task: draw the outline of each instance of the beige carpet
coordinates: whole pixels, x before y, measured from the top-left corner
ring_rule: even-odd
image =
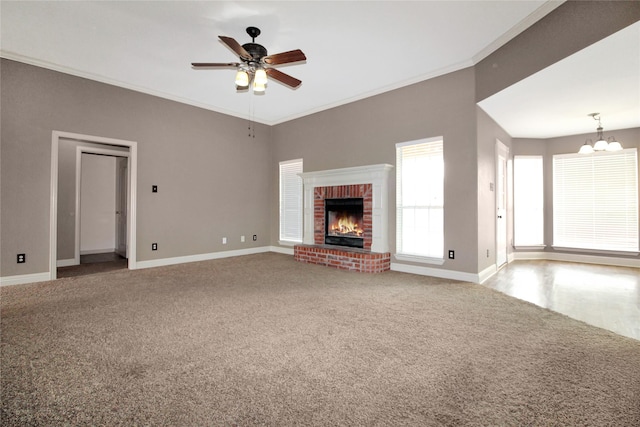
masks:
[[[291,256],[270,253],[137,271],[121,271],[1,288],[1,426],[44,425],[164,425],[187,426],[220,425],[481,425],[485,426],[548,425],[640,425],[640,341],[618,336],[477,285],[391,272],[376,275],[352,273],[294,262]]]

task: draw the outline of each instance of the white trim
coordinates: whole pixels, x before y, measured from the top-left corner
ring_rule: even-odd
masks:
[[[79,145],[76,148],[76,164],[75,187],[75,233],[74,256],[76,260],[76,265],[80,263],[80,255],[87,254],[104,253],[102,252],[85,252],[81,253],[80,249],[81,245],[81,195],[82,157],[82,153],[93,154],[108,155],[108,156],[129,158],[129,152],[108,149],[96,147],[90,147]],[[115,248],[114,250],[104,250],[104,252],[115,252]]]
[[[497,273],[498,269],[496,265],[494,264],[493,264],[478,273],[478,282],[475,282],[481,284],[483,283]],[[510,262],[509,260],[506,262]]]
[[[269,252],[271,247],[267,246],[261,247],[227,251],[184,256],[143,261],[140,261],[136,264],[138,269],[150,268],[164,266],[194,262],[204,261],[231,257],[255,254],[260,253]]]
[[[303,220],[303,244],[314,244],[314,208],[314,187],[372,184],[372,237],[371,252],[384,253],[389,252],[388,233],[388,212],[389,208],[388,193],[388,185],[389,173],[393,166],[388,164],[373,165],[300,173],[304,183],[303,188],[304,195],[303,208],[304,215]]]
[[[98,249],[84,250],[80,251],[80,255],[90,255],[97,254],[114,253],[116,252],[116,248],[107,248],[103,249]]]
[[[575,248],[559,246],[555,246],[551,245],[554,250],[567,251],[579,253],[583,253],[589,255],[614,256],[618,255],[627,256],[636,256],[640,254],[638,251],[627,251],[605,250],[600,250],[581,248]]]
[[[302,244],[302,241],[295,241],[283,240],[279,240],[278,243],[279,245],[286,246],[290,246],[292,247],[299,244]]]
[[[415,255],[407,254],[398,253],[394,254],[394,258],[399,261],[404,261],[418,263],[438,265],[443,265],[445,261],[443,258],[434,258]]]
[[[69,259],[61,260],[57,260],[56,265],[58,267],[67,267],[77,265],[79,265],[79,262],[75,262],[77,261],[73,258]]]
[[[40,273],[8,276],[4,277],[0,277],[0,286],[9,286],[22,284],[29,283],[41,282],[50,280],[49,276],[50,276],[49,272],[44,272]]]
[[[59,140],[62,138],[94,143],[128,147],[128,156],[123,152],[105,149],[97,149],[106,152],[116,152],[118,157],[129,157],[129,192],[127,226],[128,268],[132,270],[137,268],[136,234],[137,224],[137,142],[97,136],[79,134],[53,130],[52,135],[52,143],[50,189],[50,219],[49,276],[48,280],[56,280],[57,256],[57,210],[58,188],[58,156]]]
[[[546,260],[592,264],[608,265],[626,267],[640,268],[640,259],[600,256],[551,252],[514,252],[514,260]]]
[[[294,250],[293,248],[283,247],[274,246],[270,246],[268,251],[289,255],[294,255]]]
[[[510,149],[500,139],[496,138],[494,146],[494,216],[495,237],[494,243],[495,247],[494,254],[495,263],[497,267],[508,264],[509,230],[508,226],[509,222],[508,214],[509,210],[509,191],[511,190],[508,185],[510,177],[509,174],[509,159]],[[504,156],[505,169],[503,178],[504,206],[502,215],[504,218],[499,215],[500,211],[499,206],[500,202],[499,185],[499,164],[501,156]],[[500,240],[500,228],[501,220],[504,221],[504,240],[505,262],[498,265],[499,248],[502,247]]]
[[[473,66],[477,64],[483,60],[513,39],[521,33],[565,2],[565,0],[548,0],[540,6],[526,17],[519,22],[479,52],[472,57]]]
[[[475,283],[480,283],[480,274],[469,273],[450,270],[432,268],[428,267],[396,263],[390,263],[390,270],[407,273],[441,278],[461,281]]]
[[[543,244],[541,245],[534,245],[518,246],[514,246],[515,249],[519,251],[529,251],[544,250],[546,247],[547,246]]]
[[[274,126],[333,108],[397,89],[471,67],[475,65],[471,59],[466,60],[414,77],[360,94],[355,96],[309,109],[301,112],[279,117],[275,117],[271,119],[245,114],[239,112],[167,93],[94,74],[40,60],[35,58],[0,49],[0,57],[51,70],[100,82],[166,99],[235,117],[256,122],[270,126]]]

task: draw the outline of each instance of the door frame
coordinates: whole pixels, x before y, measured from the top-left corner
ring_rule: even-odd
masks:
[[[52,135],[50,205],[50,218],[49,279],[54,281],[57,277],[57,216],[58,194],[58,151],[60,139],[70,139],[85,142],[125,147],[129,148],[129,183],[127,229],[127,245],[129,252],[128,268],[132,270],[137,268],[136,250],[137,186],[137,142],[117,139],[59,131],[53,130]],[[117,152],[121,157],[124,152]],[[76,199],[76,210],[78,207]]]
[[[80,249],[81,243],[80,239],[81,229],[81,182],[82,160],[82,153],[91,154],[104,155],[114,157],[124,157],[128,159],[128,163],[130,163],[131,159],[128,151],[119,151],[98,147],[76,146],[76,164],[75,187],[75,232],[74,265],[80,265]],[[116,193],[118,190],[116,187]]]
[[[495,236],[495,263],[497,270],[509,262],[508,246],[508,219],[509,193],[509,188],[508,184],[509,180],[509,147],[496,138],[495,149]],[[500,206],[499,169],[500,156],[503,155],[505,160],[504,171],[504,177],[502,182],[504,195],[504,218],[499,218],[498,211]],[[500,236],[499,229],[501,226],[500,220],[502,220],[505,231],[504,239],[505,255],[504,262],[500,262],[498,258],[500,241],[499,236]]]

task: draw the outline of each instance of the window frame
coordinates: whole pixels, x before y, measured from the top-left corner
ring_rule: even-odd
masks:
[[[396,144],[396,252],[394,255],[397,260],[421,263],[441,265],[444,264],[444,207],[445,203],[444,196],[444,179],[445,173],[444,150],[444,136],[433,137],[399,143]],[[436,150],[439,154],[439,161],[441,161],[441,169],[442,173],[439,181],[440,187],[434,192],[431,188],[432,198],[439,199],[439,203],[435,204],[431,203],[425,204],[409,204],[403,202],[404,184],[402,176],[404,170],[403,163],[406,162],[406,156],[403,156],[403,150],[408,147],[423,145],[432,145],[435,143],[440,143]],[[417,252],[408,250],[403,243],[404,230],[402,210],[411,209],[426,209],[430,210],[437,209],[441,210],[440,228],[436,237],[440,242],[438,254],[432,251]]]
[[[303,172],[303,158],[284,161],[279,162],[279,244],[286,245],[293,245],[302,243],[304,234],[303,221],[303,199],[304,195],[303,188],[303,180],[298,174]],[[297,228],[298,234],[292,235],[286,231],[288,227]],[[298,194],[287,194],[286,191],[292,191]],[[295,221],[292,227],[287,221]],[[297,178],[297,184],[294,183],[293,177]],[[283,181],[283,177],[289,178]]]
[[[545,240],[545,222],[544,217],[545,213],[544,186],[544,170],[545,164],[543,155],[514,155],[513,177],[514,185],[513,196],[514,194],[514,216],[513,231],[514,247],[517,249],[540,249],[546,247]],[[520,209],[527,209],[531,202],[530,192],[525,189],[519,189],[519,170],[518,166],[519,160],[535,160],[540,160],[540,174],[538,183],[540,196],[539,218],[540,238],[540,242],[518,242],[518,231],[518,217],[521,216]],[[525,192],[527,193],[527,197],[522,197]],[[522,199],[526,200],[523,204]]]
[[[580,252],[620,254],[640,254],[640,248],[638,204],[638,160],[636,147],[615,152],[599,152],[587,155],[573,154],[558,154],[553,156],[553,247],[557,249],[567,249]],[[631,215],[636,214],[632,221],[626,223],[635,228],[635,236],[631,232],[631,243],[636,244],[634,248],[613,247],[608,239],[612,237],[611,231],[607,232],[607,240],[601,237],[590,242],[591,246],[576,243],[579,239],[572,241],[566,237],[562,240],[561,231],[568,233],[562,223],[567,224],[568,220],[559,218],[559,212],[564,206],[561,199],[564,193],[570,193],[575,199],[577,195],[588,197],[600,191],[605,192],[611,192],[611,184],[598,181],[599,176],[611,177],[611,171],[621,171],[619,165],[606,164],[605,160],[617,156],[625,156],[620,160],[632,162],[631,178],[624,177],[635,184],[631,191],[631,197],[636,199],[629,203]],[[581,192],[576,189],[574,193],[561,189],[561,178],[556,171],[562,161],[582,160],[586,163],[588,161],[592,170],[592,176],[586,178],[577,176],[580,180],[581,185],[588,184],[589,191],[585,190]],[[607,218],[608,216],[602,214],[602,207],[611,208],[611,201],[604,203],[600,200],[588,199],[592,202],[580,211],[585,217],[590,216],[588,223],[594,236],[601,235],[602,223],[596,223],[594,217]],[[622,191],[628,191],[626,185]]]

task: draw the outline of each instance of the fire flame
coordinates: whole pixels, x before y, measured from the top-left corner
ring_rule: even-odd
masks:
[[[362,236],[364,232],[354,220],[351,216],[341,216],[335,221],[330,224],[329,229],[329,234],[335,236],[363,237]]]

